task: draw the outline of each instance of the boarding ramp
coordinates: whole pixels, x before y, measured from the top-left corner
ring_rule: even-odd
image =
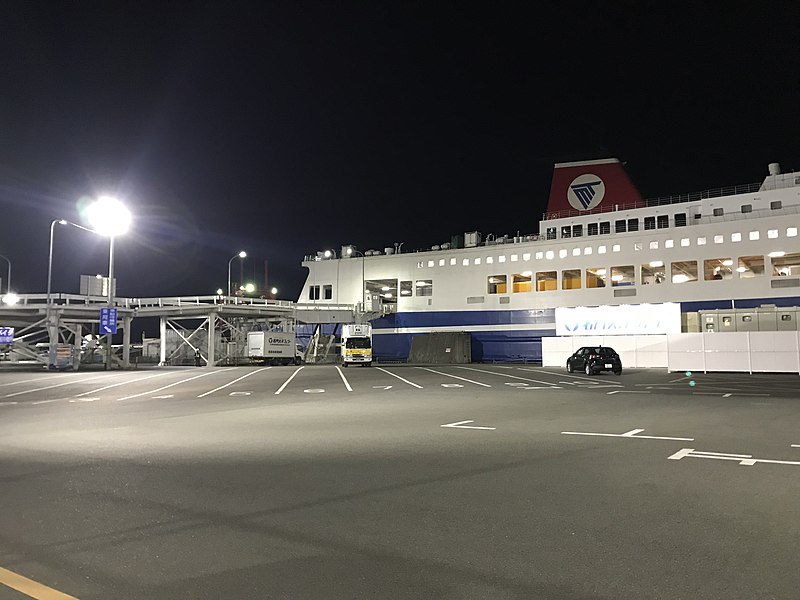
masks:
[[[415,364],[467,364],[471,362],[471,335],[467,332],[433,332],[435,333],[422,334],[413,336],[408,361]]]

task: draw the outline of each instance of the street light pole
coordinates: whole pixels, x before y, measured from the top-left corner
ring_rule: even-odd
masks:
[[[247,254],[245,251],[241,251],[233,256],[228,262],[228,282],[226,296],[226,302],[228,297],[230,297],[231,293],[231,264],[234,259],[238,257],[242,259],[246,258]]]
[[[7,285],[6,290],[9,295],[11,292],[11,260],[6,257],[0,254],[0,258],[4,259],[8,264]]]

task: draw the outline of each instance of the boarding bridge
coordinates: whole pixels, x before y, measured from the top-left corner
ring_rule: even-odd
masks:
[[[12,306],[0,305],[0,327],[14,327],[14,342],[6,350],[10,361],[34,361],[53,368],[78,368],[81,363],[98,356],[103,358],[107,368],[131,368],[131,325],[136,318],[159,318],[158,364],[195,364],[198,359],[203,367],[247,363],[247,332],[260,330],[294,332],[297,323],[351,323],[359,319],[359,308],[353,305],[300,303],[279,300],[217,296],[193,296],[150,298],[114,298],[114,305],[117,309],[117,326],[122,336],[122,346],[108,350],[108,336],[99,335],[100,309],[108,306],[107,297],[58,293],[20,295],[18,303]],[[156,340],[142,341],[140,356],[152,356]],[[315,356],[320,352],[315,345]],[[92,339],[87,343],[87,333]]]

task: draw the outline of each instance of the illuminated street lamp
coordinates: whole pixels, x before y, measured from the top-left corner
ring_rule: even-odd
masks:
[[[248,283],[240,287],[243,292],[252,294],[255,290],[256,289],[254,284],[252,283]]]
[[[9,306],[12,306],[18,303],[19,299],[18,295],[12,292],[8,292],[2,299],[3,303]]]
[[[271,289],[271,293],[273,296],[273,297],[277,295],[278,291],[278,290],[276,287],[272,287]]]
[[[116,236],[126,233],[130,226],[132,219],[130,211],[118,199],[107,196],[101,196],[87,207],[86,217],[95,232],[109,238],[109,266],[107,303],[109,308],[113,307],[114,255],[114,240]],[[106,369],[110,369],[111,355],[111,333],[108,337],[108,349],[106,363]]]
[[[216,293],[218,296],[222,296],[223,294],[223,290],[222,288],[218,288],[216,292]]]
[[[242,250],[231,258],[228,263],[228,280],[227,295],[229,296],[231,292],[231,264],[234,259],[238,257],[238,258],[242,259],[246,258],[247,254],[246,252]]]

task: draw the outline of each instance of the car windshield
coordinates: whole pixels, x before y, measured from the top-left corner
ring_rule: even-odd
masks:
[[[370,338],[348,338],[345,343],[345,347],[349,349],[366,349],[371,348],[371,342]]]
[[[612,348],[608,347],[601,347],[597,349],[597,353],[602,356],[612,356],[616,354],[615,352]]]

